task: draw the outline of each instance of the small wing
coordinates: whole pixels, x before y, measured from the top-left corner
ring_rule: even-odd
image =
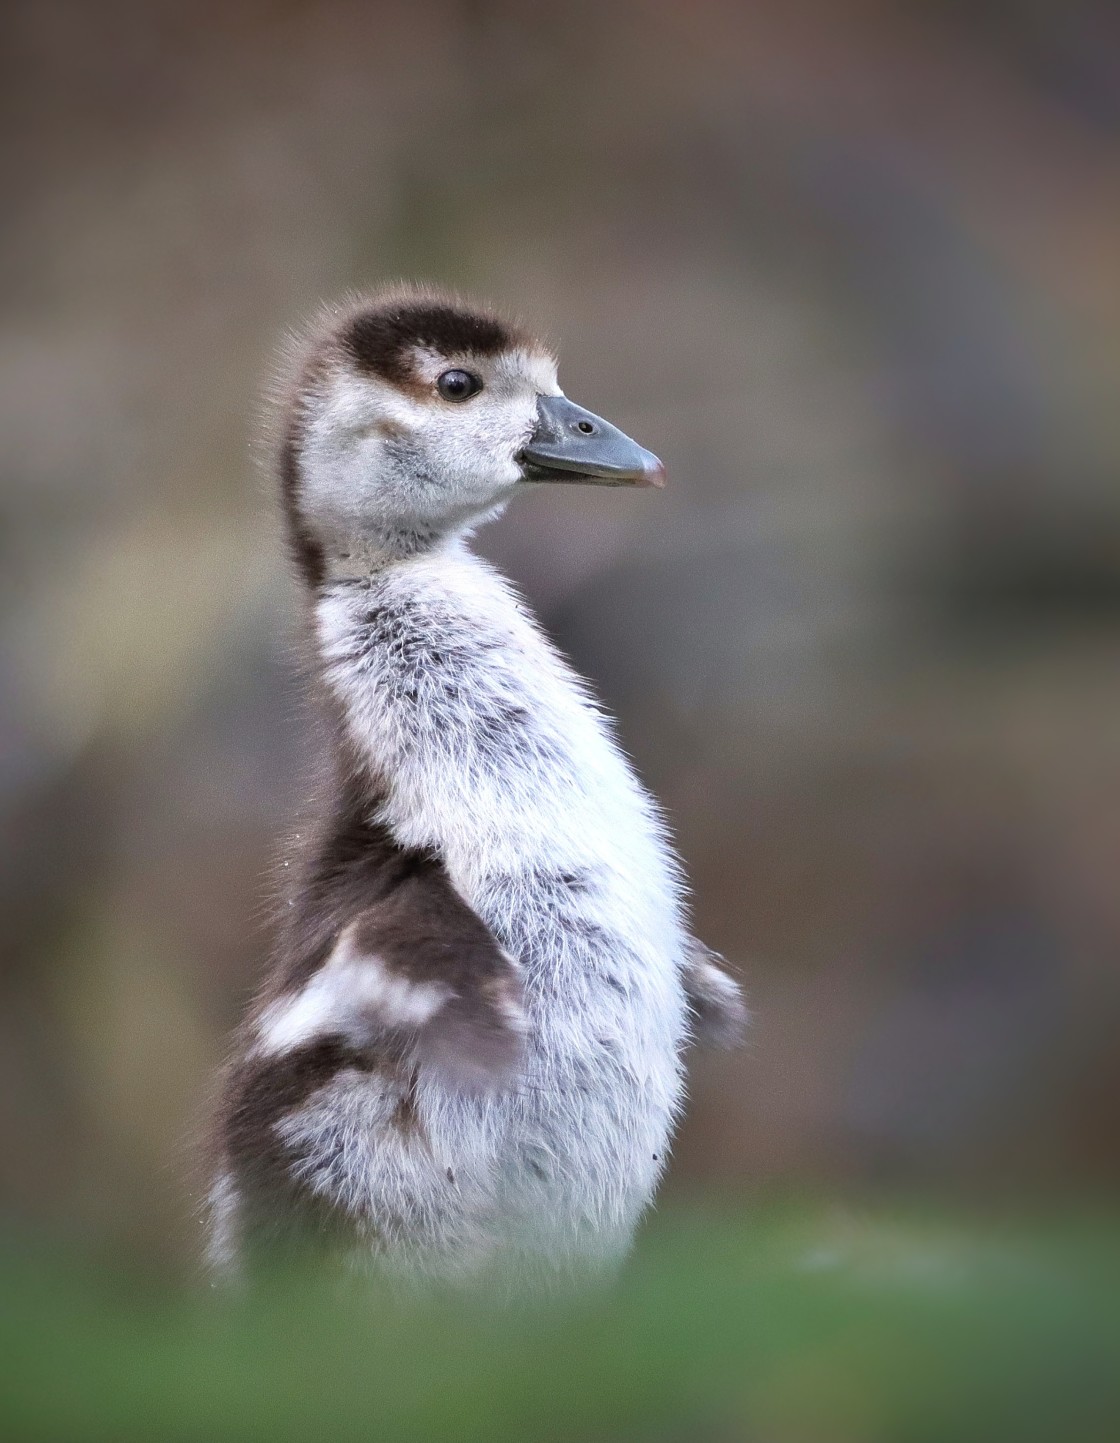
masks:
[[[299,984],[270,996],[256,1018],[257,1048],[265,1054],[287,1052],[327,1038],[339,1039],[352,1048],[385,1051],[434,1075],[450,1087],[481,1092],[510,1083],[521,1061],[527,1028],[518,963],[502,948],[487,926],[455,890],[440,867],[421,867],[404,877],[384,896],[342,923],[320,966],[309,975],[301,973]]]
[[[727,973],[725,959],[695,939],[691,942],[682,977],[689,1006],[693,1017],[695,1039],[700,1042],[723,1047],[733,1047],[742,1043],[749,1015],[739,984]]]

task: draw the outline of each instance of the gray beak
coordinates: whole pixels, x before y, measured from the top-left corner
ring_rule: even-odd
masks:
[[[665,469],[660,460],[608,422],[561,396],[543,395],[538,398],[537,422],[532,436],[518,455],[526,481],[665,487]]]

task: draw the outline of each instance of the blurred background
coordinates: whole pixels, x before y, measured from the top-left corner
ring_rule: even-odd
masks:
[[[951,1204],[1116,1196],[1120,1010],[1120,12],[1107,3],[1010,0],[935,5],[843,0],[382,3],[35,2],[5,6],[0,461],[0,902],[0,1165],[8,1226],[189,1264],[196,1246],[185,1160],[210,1076],[266,955],[265,878],[271,849],[300,797],[301,735],[292,648],[299,598],[283,557],[269,484],[252,457],[258,401],[278,340],[324,297],[403,275],[452,284],[521,315],[561,349],[564,388],[663,456],[672,482],[664,495],[542,489],[480,538],[618,716],[628,751],[666,806],[693,882],[699,935],[743,968],[757,1020],[744,1053],[700,1057],[666,1197],[913,1196]]]

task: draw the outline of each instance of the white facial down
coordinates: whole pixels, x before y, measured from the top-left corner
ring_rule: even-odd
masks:
[[[410,533],[429,536],[462,529],[503,507],[524,475],[516,457],[533,432],[540,395],[560,395],[554,361],[543,352],[518,348],[492,355],[443,355],[422,346],[411,350],[409,376],[399,384],[350,366],[343,357],[333,357],[304,401],[299,446],[299,509],[328,555],[344,556]],[[463,400],[441,395],[439,378],[453,371],[464,372],[481,386]]]

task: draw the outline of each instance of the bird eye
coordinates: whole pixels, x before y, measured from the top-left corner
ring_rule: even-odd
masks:
[[[459,369],[453,369],[440,374],[436,383],[438,392],[445,400],[458,402],[466,400],[481,391],[483,384],[480,378],[472,373]]]

